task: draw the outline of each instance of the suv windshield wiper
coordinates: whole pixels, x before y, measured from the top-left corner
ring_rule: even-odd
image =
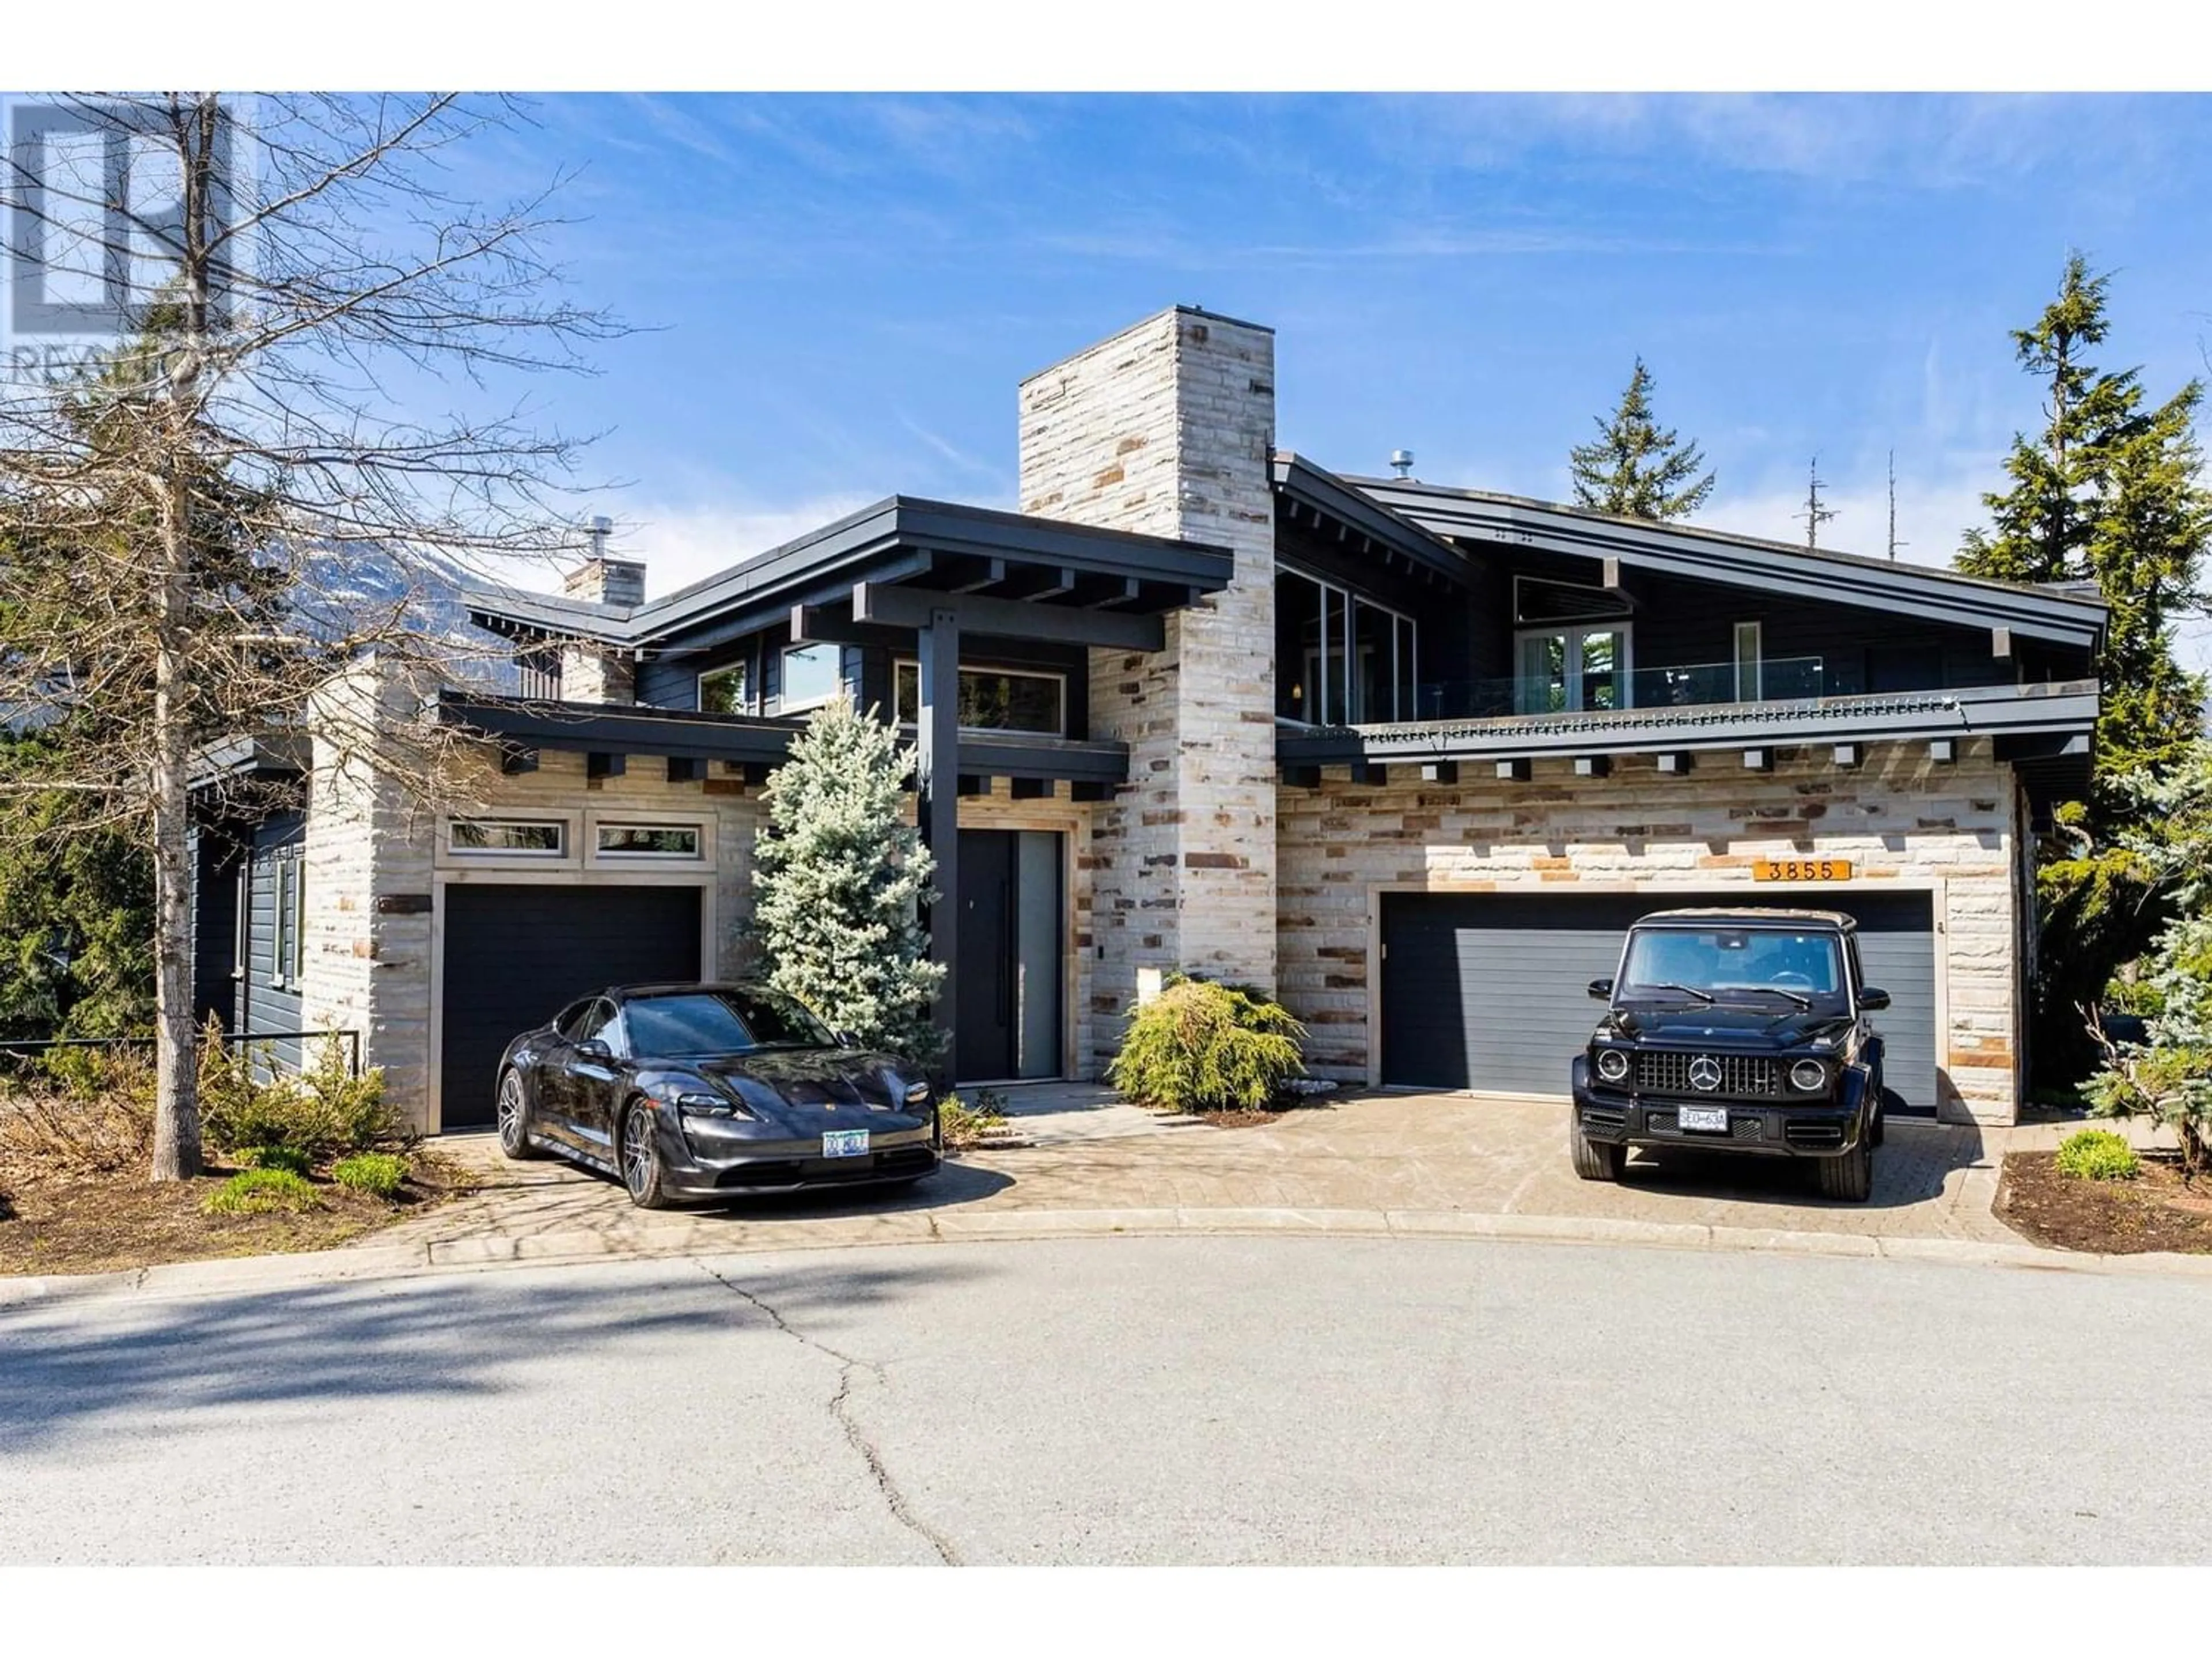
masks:
[[[1770,994],[1788,998],[1802,1010],[1810,1010],[1813,1005],[1810,996],[1784,988],[1769,986],[1733,988],[1739,991],[1753,994]]]
[[[1652,986],[1654,989],[1678,992],[1694,998],[1701,1004],[1709,1006],[1715,1003],[1716,998],[1709,993],[1697,988],[1674,982],[1662,982]]]

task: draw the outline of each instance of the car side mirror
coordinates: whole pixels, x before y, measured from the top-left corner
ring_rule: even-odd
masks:
[[[603,1039],[590,1036],[574,1045],[575,1053],[580,1057],[604,1062],[611,1062],[614,1057],[611,1048]]]
[[[1861,993],[1860,1006],[1863,1012],[1871,1012],[1881,1011],[1891,1007],[1891,996],[1886,990],[1868,988]]]
[[[842,1049],[858,1049],[860,1046],[857,1034],[848,1030],[836,1028],[832,1034],[836,1046]]]
[[[1609,1001],[1613,994],[1615,981],[1611,978],[1598,978],[1589,981],[1587,988],[1588,994],[1595,1000]]]

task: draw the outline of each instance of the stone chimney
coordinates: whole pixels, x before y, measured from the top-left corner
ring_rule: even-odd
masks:
[[[612,557],[608,551],[613,522],[605,516],[595,516],[591,523],[589,558],[563,578],[563,593],[569,597],[628,610],[644,603],[645,564],[641,561]],[[576,641],[563,647],[561,653],[561,698],[568,702],[631,704],[635,702],[634,661],[595,646]]]
[[[563,592],[569,597],[626,608],[640,605],[644,600],[645,564],[641,561],[611,557],[607,550],[613,524],[608,517],[598,516],[592,520],[590,537],[591,551],[587,560],[564,577]]]
[[[1234,579],[1225,592],[1169,617],[1164,652],[1093,651],[1090,672],[1091,735],[1131,745],[1131,782],[1094,810],[1091,836],[1094,867],[1091,1054],[1102,1064],[1142,980],[1173,968],[1273,989],[1276,978],[1273,514],[1274,368],[1273,330],[1181,306],[1152,317],[1027,380],[1020,387],[1020,508],[1032,514],[1229,547],[1234,554]]]

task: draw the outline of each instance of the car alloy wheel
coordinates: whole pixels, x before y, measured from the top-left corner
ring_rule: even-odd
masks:
[[[663,1208],[666,1202],[663,1189],[656,1136],[656,1121],[652,1109],[641,1101],[633,1103],[623,1115],[620,1153],[623,1178],[634,1203],[644,1209]]]
[[[502,1073],[497,1090],[495,1121],[499,1142],[503,1154],[512,1159],[524,1159],[536,1156],[536,1150],[528,1140],[529,1127],[525,1089],[518,1072],[511,1068]]]

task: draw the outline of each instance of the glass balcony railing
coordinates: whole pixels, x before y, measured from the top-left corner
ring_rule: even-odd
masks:
[[[1583,673],[1422,682],[1416,689],[1417,720],[1425,720],[1528,716],[1820,698],[1850,689],[1831,685],[1822,657],[1767,659],[1753,668],[1729,662],[1620,670],[1589,668]]]

